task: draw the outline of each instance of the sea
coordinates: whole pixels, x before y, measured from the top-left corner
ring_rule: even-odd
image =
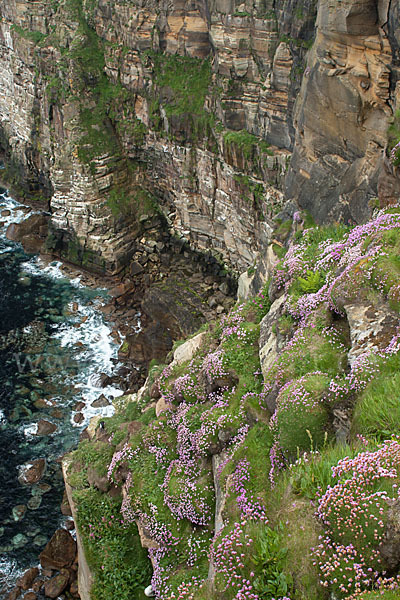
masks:
[[[112,416],[113,411],[112,400],[123,392],[112,386],[102,387],[103,374],[110,375],[118,368],[118,345],[111,335],[111,324],[106,323],[100,309],[107,301],[107,290],[89,288],[82,285],[79,277],[72,279],[64,275],[60,262],[45,262],[38,256],[26,254],[21,245],[6,239],[6,229],[11,222],[19,222],[33,212],[12,198],[6,189],[0,188],[0,485],[0,598],[4,597],[25,569],[38,564],[38,556],[57,528],[66,524],[60,509],[63,493],[63,483],[59,459],[63,454],[76,447],[82,430],[94,415]],[[22,473],[38,458],[46,459],[46,467],[43,478],[34,485],[25,485],[19,480]],[[111,404],[101,408],[90,406],[102,393]],[[53,429],[52,433],[40,434]]]

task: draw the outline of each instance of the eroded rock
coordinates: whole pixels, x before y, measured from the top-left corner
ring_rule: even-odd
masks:
[[[64,529],[58,529],[54,534],[44,549],[40,554],[40,562],[43,568],[57,569],[57,570],[70,565],[74,562],[76,554],[76,543],[69,532]]]

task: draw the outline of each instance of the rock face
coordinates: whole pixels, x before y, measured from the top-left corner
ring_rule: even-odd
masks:
[[[65,529],[58,529],[46,546],[40,555],[40,562],[43,568],[58,569],[71,565],[75,559],[76,553],[76,543],[69,532]]]
[[[398,315],[382,302],[378,306],[369,301],[360,301],[350,304],[344,306],[349,324],[351,340],[352,345],[348,357],[350,366],[361,355],[366,352],[373,351],[377,352],[387,347],[390,342],[397,331],[399,324]]]
[[[21,466],[19,475],[18,479],[21,484],[29,485],[33,485],[41,480],[44,474],[46,467],[46,459],[37,459],[31,463]]]
[[[6,0],[0,8],[0,152],[5,158],[7,180],[46,199],[51,209],[51,234],[46,247],[74,263],[100,271],[140,273],[144,266],[134,258],[136,238],[140,238],[155,210],[164,213],[169,234],[183,236],[197,249],[213,251],[238,272],[247,269],[270,240],[272,220],[284,202],[283,192],[319,220],[336,219],[363,221],[370,212],[369,201],[378,195],[382,204],[394,202],[400,190],[400,177],[385,155],[389,126],[398,105],[399,26],[397,4],[386,0],[342,0],[339,5],[328,0],[284,0],[279,3],[268,0],[261,4],[234,0],[202,0],[191,2],[131,2],[102,0],[86,3]],[[285,170],[294,149],[284,187]]]
[[[399,77],[398,58],[398,25],[394,20],[399,8],[384,0],[345,0],[338,3],[323,0],[319,3],[315,42],[308,56],[307,65],[297,103],[294,120],[296,138],[293,155],[286,183],[287,196],[298,200],[300,206],[311,211],[318,221],[341,218],[356,223],[367,219],[370,209],[367,201],[376,196],[378,183],[382,204],[392,203],[398,190],[398,175],[384,157],[388,128],[398,101],[398,81]]]
[[[7,177],[31,192],[35,187],[50,200],[52,232],[48,248],[91,269],[116,271],[126,268],[133,254],[133,241],[145,225],[141,217],[148,214],[155,200],[162,209],[174,230],[187,237],[196,248],[217,250],[224,260],[240,271],[247,267],[270,234],[269,220],[282,203],[282,194],[274,187],[282,181],[294,135],[291,117],[295,94],[299,88],[301,64],[313,32],[315,10],[313,1],[286,0],[278,10],[270,0],[261,7],[227,2],[161,3],[110,3],[105,0],[77,7],[63,1],[56,7],[40,0],[34,6],[9,0],[0,10],[0,150],[6,155]],[[276,147],[271,156],[266,148],[269,143]],[[179,72],[186,78],[184,87],[179,79]],[[187,86],[188,97],[182,96],[182,89]],[[296,18],[288,16],[299,7]]]

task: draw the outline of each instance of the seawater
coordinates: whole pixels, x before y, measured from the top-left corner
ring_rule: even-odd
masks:
[[[114,387],[100,388],[99,374],[111,375],[117,364],[117,345],[110,335],[111,331],[99,309],[106,300],[107,290],[85,288],[78,279],[69,279],[62,274],[59,263],[44,264],[37,256],[27,255],[19,244],[7,240],[5,234],[8,224],[25,218],[27,210],[10,197],[5,189],[0,189],[0,474],[0,598],[26,568],[38,564],[38,555],[54,532],[63,522],[60,510],[63,488],[59,457],[76,446],[82,429],[95,414],[110,416],[113,411],[112,405],[99,409],[91,408],[91,403],[103,393],[110,401],[123,393]],[[39,483],[32,486],[20,485],[18,478],[21,468],[39,457],[47,460],[46,474]],[[50,435],[37,435],[37,424],[42,419],[54,423],[58,429]],[[75,407],[78,402],[85,403],[81,411],[86,419],[78,425],[74,420]]]

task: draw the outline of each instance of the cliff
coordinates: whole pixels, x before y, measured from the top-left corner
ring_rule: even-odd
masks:
[[[339,7],[329,1],[295,0],[238,3],[226,0],[158,3],[67,0],[27,2],[5,1],[0,10],[0,139],[7,166],[7,179],[48,202],[52,214],[53,234],[47,246],[71,261],[99,271],[124,272],[135,251],[135,241],[142,236],[146,219],[160,211],[167,219],[165,226],[175,235],[187,238],[195,249],[211,249],[238,273],[249,267],[272,236],[276,216],[288,218],[298,203],[320,221],[330,218],[363,222],[371,212],[370,201],[379,195],[382,205],[392,202],[398,192],[398,176],[387,158],[388,130],[397,107],[398,33],[395,2],[342,0]]]
[[[94,581],[89,596],[94,600],[140,598],[149,583],[155,597],[164,600],[254,600],[393,599],[399,597],[399,529],[400,444],[398,435],[399,323],[399,207],[376,213],[366,224],[352,228],[343,225],[310,227],[300,215],[291,231],[287,251],[258,295],[249,297],[202,331],[176,348],[169,363],[152,366],[147,382],[137,395],[119,399],[114,416],[92,431],[92,439],[84,441],[69,457],[67,478],[77,511],[77,524]]]

